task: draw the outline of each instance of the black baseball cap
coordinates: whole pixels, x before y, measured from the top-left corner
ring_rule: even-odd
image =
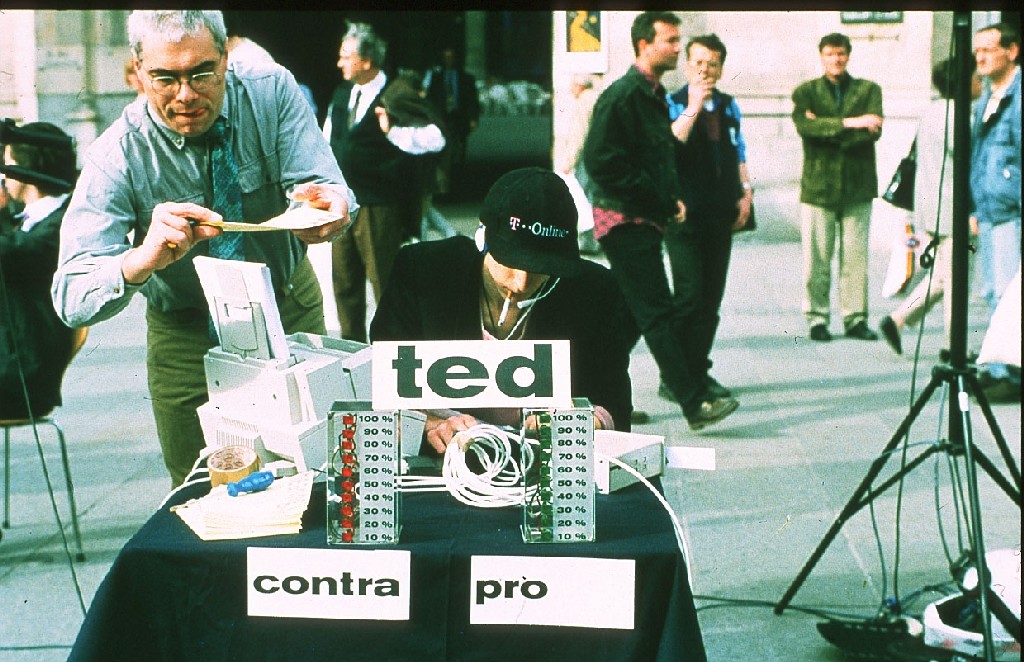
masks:
[[[538,167],[531,167],[514,170],[500,177],[486,194],[480,213],[480,219],[484,225],[487,249],[498,262],[510,268],[554,276],[573,276],[579,272],[581,264],[577,239],[577,210],[570,191],[562,179],[553,171]]]

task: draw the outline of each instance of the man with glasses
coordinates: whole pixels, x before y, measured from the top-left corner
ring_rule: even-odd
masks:
[[[59,267],[52,290],[55,308],[67,324],[78,327],[108,319],[124,309],[139,291],[147,298],[147,363],[149,388],[164,459],[175,486],[183,481],[204,444],[196,408],[208,400],[202,356],[217,341],[210,329],[207,306],[192,259],[198,254],[266,263],[269,271],[286,332],[325,333],[322,296],[304,246],[338,238],[348,225],[356,203],[292,75],[280,66],[234,63],[229,66],[225,47],[227,36],[222,14],[215,11],[135,11],[128,18],[128,32],[135,67],[144,89],[147,103],[132,103],[85,154],[83,170],[62,227]],[[313,229],[288,232],[225,233],[204,223],[222,220],[258,223],[286,211],[289,197],[338,214],[341,219]]]

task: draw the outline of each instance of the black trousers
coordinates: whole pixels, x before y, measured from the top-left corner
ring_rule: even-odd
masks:
[[[690,341],[691,309],[687,302],[674,296],[670,288],[664,262],[662,232],[650,225],[625,224],[614,228],[600,240],[612,272],[620,286],[632,314],[660,371],[662,380],[687,412],[701,401],[704,385],[691,374],[687,347]]]
[[[672,225],[666,230],[664,241],[671,268],[673,289],[676,306],[688,319],[689,338],[686,345],[687,363],[692,376],[702,384],[706,382],[712,363],[710,356],[720,319],[720,310],[724,295],[731,252],[732,238],[731,225],[734,219],[724,214],[713,217],[688,215],[686,223]]]

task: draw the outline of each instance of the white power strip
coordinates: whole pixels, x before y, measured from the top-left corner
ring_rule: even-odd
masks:
[[[650,478],[662,474],[664,467],[664,436],[605,430],[596,430],[595,435],[595,481],[600,494],[608,494],[640,481],[624,470],[610,463],[607,458],[613,457],[633,468],[644,477]]]

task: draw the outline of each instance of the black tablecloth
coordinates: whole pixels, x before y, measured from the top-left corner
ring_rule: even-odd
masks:
[[[206,487],[191,487],[154,515],[124,547],[97,592],[73,648],[71,660],[269,660],[466,661],[543,660],[574,661],[706,660],[692,595],[667,514],[646,489],[638,485],[597,500],[597,543],[524,544],[520,535],[521,509],[480,509],[462,505],[445,493],[406,494],[403,498],[402,531],[399,545],[380,548],[410,550],[412,590],[409,621],[387,621],[249,617],[246,612],[246,547],[331,548],[326,544],[324,487],[319,483],[314,489],[301,534],[233,541],[202,541],[167,507],[205,493]],[[469,625],[470,560],[473,555],[551,556],[636,559],[635,630],[608,630],[573,627]]]

